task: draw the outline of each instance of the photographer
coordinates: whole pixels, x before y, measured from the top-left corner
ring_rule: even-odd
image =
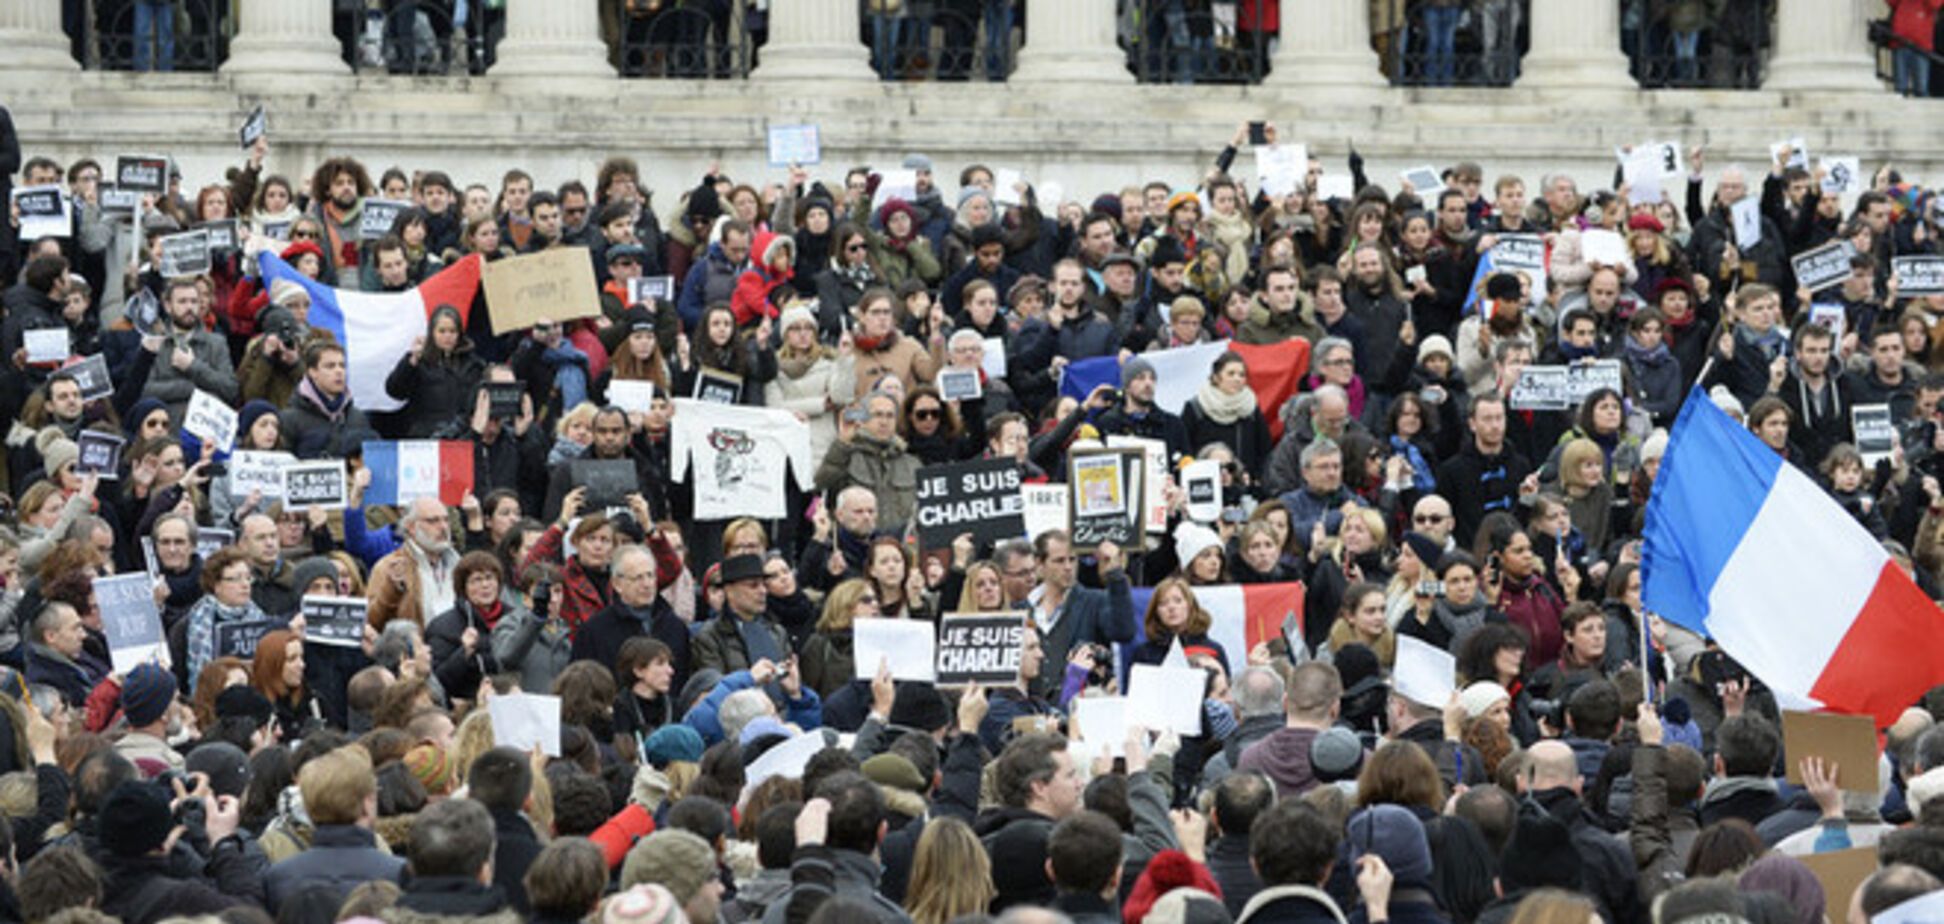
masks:
[[[561,578],[558,569],[546,564],[533,564],[520,569],[517,575],[521,606],[513,608],[492,627],[491,652],[503,670],[518,673],[522,690],[531,693],[549,693],[555,679],[571,661],[571,637],[568,624],[561,618],[562,595],[557,588]]]

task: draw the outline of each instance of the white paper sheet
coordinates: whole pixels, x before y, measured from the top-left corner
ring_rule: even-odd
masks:
[[[1171,668],[1154,665],[1138,664],[1132,667],[1128,686],[1126,720],[1130,724],[1156,731],[1171,729],[1184,736],[1201,735],[1203,692],[1206,686],[1208,674],[1200,668]]]
[[[489,701],[489,711],[496,745],[512,747],[525,751],[538,744],[546,756],[560,757],[560,697],[550,695],[517,693],[493,696]]]
[[[857,678],[864,679],[874,678],[881,659],[888,661],[894,679],[911,681],[936,682],[936,629],[932,623],[920,620],[885,618],[858,619],[853,625],[854,664]]]
[[[1401,697],[1427,707],[1442,708],[1449,700],[1455,688],[1456,670],[1454,656],[1443,649],[1429,644],[1417,638],[1400,634],[1397,638],[1397,649],[1392,678],[1392,689]]]

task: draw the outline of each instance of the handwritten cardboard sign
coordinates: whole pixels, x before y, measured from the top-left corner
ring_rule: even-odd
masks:
[[[483,279],[488,311],[494,330],[503,333],[531,328],[539,320],[564,321],[594,316],[601,311],[591,258],[586,247],[560,247],[483,264]]]

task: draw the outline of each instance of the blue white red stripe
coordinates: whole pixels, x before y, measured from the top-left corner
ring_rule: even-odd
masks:
[[[373,473],[364,498],[366,504],[403,504],[421,497],[432,497],[449,506],[459,506],[473,485],[474,444],[460,441],[415,440],[394,442],[370,441],[363,444],[363,464]]]
[[[271,280],[284,279],[305,287],[311,298],[307,325],[330,331],[345,349],[348,388],[355,406],[366,411],[394,411],[404,407],[404,400],[392,397],[385,391],[385,379],[416,339],[425,336],[431,311],[442,305],[451,305],[465,321],[481,282],[481,259],[471,254],[429,278],[413,289],[396,293],[370,293],[328,286],[303,276],[273,253],[263,252],[258,259],[266,288]]]
[[[1305,585],[1299,582],[1242,585],[1210,585],[1193,588],[1196,601],[1212,616],[1208,637],[1224,647],[1231,676],[1247,667],[1248,653],[1255,644],[1280,638],[1284,619],[1294,616],[1300,637],[1304,614]],[[1125,665],[1132,649],[1145,639],[1144,618],[1153,591],[1151,587],[1132,588],[1136,636],[1121,652],[1123,684],[1125,680]]]
[[[1928,689],[1944,681],[1944,616],[1874,538],[1813,482],[1721,411],[1697,389],[1689,396],[1676,423],[1648,505],[1643,552],[1643,595],[1647,609],[1667,620],[1705,634],[1784,699],[1810,700],[1838,712],[1873,715],[1886,726]]]

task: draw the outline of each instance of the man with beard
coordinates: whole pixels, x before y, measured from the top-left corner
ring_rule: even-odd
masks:
[[[1183,294],[1188,260],[1181,243],[1171,235],[1158,238],[1149,258],[1149,269],[1142,292],[1138,299],[1124,308],[1118,320],[1121,344],[1124,348],[1136,351],[1144,350],[1167,325],[1163,305],[1171,305]]]
[[[608,407],[597,413],[592,423],[593,441],[582,458],[593,460],[628,460],[633,462],[636,470],[635,483],[642,486],[663,484],[664,478],[652,455],[642,445],[631,445],[627,413],[618,408]],[[584,485],[576,476],[572,460],[556,464],[550,473],[543,511],[544,520],[551,522],[558,518],[563,498],[571,491]],[[658,501],[662,500],[660,492],[644,492]],[[654,510],[656,516],[666,515],[664,510]]]
[[[1381,394],[1394,394],[1402,384],[1415,357],[1415,331],[1409,320],[1409,311],[1392,282],[1394,278],[1376,244],[1361,244],[1353,254],[1349,284],[1344,287],[1344,301],[1350,315],[1360,322],[1366,335],[1355,351],[1359,374],[1363,376],[1367,387]]]
[[[1037,408],[1054,396],[1060,372],[1069,361],[1111,354],[1118,346],[1112,321],[1099,312],[1088,297],[1084,270],[1078,261],[1068,257],[1054,264],[1052,285],[1053,301],[1042,319],[1030,319],[1022,324],[1014,337],[1011,351],[1017,361],[1008,364],[1013,390],[1023,405]],[[1131,262],[1125,271],[1132,277]]]
[[[443,613],[453,608],[455,600],[452,572],[461,557],[452,544],[451,525],[446,508],[436,498],[420,497],[411,502],[409,516],[401,523],[402,549],[417,572],[421,614]]]
[[[1120,434],[1160,440],[1167,444],[1170,459],[1178,458],[1190,451],[1185,425],[1179,416],[1155,406],[1156,373],[1153,366],[1144,358],[1133,356],[1124,362],[1121,369],[1123,404],[1100,415],[1095,424],[1103,435]]]
[[[1776,393],[1792,412],[1790,442],[1809,460],[1822,460],[1834,445],[1851,440],[1851,398],[1845,381],[1831,370],[1834,349],[1833,334],[1829,328],[1808,322],[1796,330],[1793,357],[1786,375]]]
[[[284,559],[276,520],[266,514],[252,514],[242,521],[238,542],[247,554],[254,579],[251,589],[252,602],[268,616],[282,618],[295,614],[300,608],[301,588],[294,588],[294,568]]]
[[[325,240],[319,242],[324,252],[322,279],[328,281],[335,278],[338,288],[359,288],[358,272],[360,253],[359,242],[363,200],[374,191],[369,175],[361,163],[346,156],[326,160],[313,175],[310,187],[312,203],[311,213],[325,228]]]
[[[182,420],[185,407],[196,390],[206,391],[226,403],[235,403],[238,387],[228,345],[223,337],[203,327],[203,301],[201,291],[191,279],[176,279],[168,281],[163,294],[163,304],[169,324],[165,339],[143,391],[143,395],[167,403],[172,420]]]

